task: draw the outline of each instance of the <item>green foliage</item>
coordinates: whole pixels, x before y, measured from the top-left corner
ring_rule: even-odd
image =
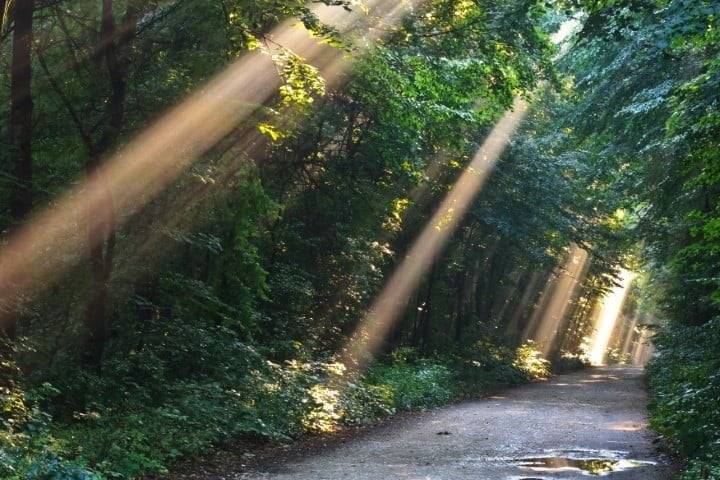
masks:
[[[606,360],[609,365],[622,365],[629,364],[631,360],[630,355],[622,352],[616,348],[608,349]]]
[[[552,371],[559,373],[564,373],[579,370],[590,366],[590,362],[588,361],[586,356],[579,354],[575,354],[568,352],[562,352],[559,356],[554,359],[552,363]]]
[[[716,319],[701,326],[676,326],[666,329],[655,337],[659,355],[649,366],[650,384],[653,399],[650,405],[652,426],[670,440],[673,446],[690,461],[684,479],[720,479],[720,405],[718,401],[720,395],[720,320]]]
[[[600,74],[599,43],[575,51],[578,90],[561,80],[551,60],[557,51],[545,30],[567,17],[538,0],[428,1],[418,5],[394,27],[382,25],[383,38],[359,47],[317,18],[312,5],[300,0],[141,1],[141,23],[127,46],[125,117],[118,140],[108,151],[120,148],[155,118],[247,52],[274,56],[280,88],[277,95],[234,129],[145,208],[118,227],[107,297],[107,339],[100,365],[83,364],[84,306],[90,284],[82,257],[65,259],[75,267],[67,276],[43,285],[19,324],[30,345],[17,356],[27,374],[23,389],[40,392],[47,381],[58,389],[27,406],[22,396],[7,398],[8,405],[22,404],[20,419],[4,425],[17,475],[47,478],[135,477],[164,472],[178,460],[207,452],[242,435],[278,442],[370,422],[400,410],[433,407],[461,397],[548,376],[549,366],[534,346],[499,334],[509,322],[525,323],[541,291],[521,291],[563,262],[570,244],[583,244],[594,256],[583,292],[588,303],[610,286],[618,258],[628,249],[627,225],[614,215],[625,205],[615,186],[631,184],[641,174],[604,150],[608,132],[585,132],[598,118],[587,114],[593,107],[611,118],[604,96],[627,72],[614,62],[604,85],[591,93],[587,87]],[[83,175],[88,152],[78,146],[109,122],[104,113],[109,82],[101,61],[84,57],[98,49],[99,3],[81,0],[39,6],[36,53],[33,98],[37,113],[33,145],[35,204],[42,209]],[[359,378],[351,377],[335,362],[383,284],[500,117],[519,96],[535,102],[535,106],[448,244],[421,283],[383,348],[391,353]],[[715,69],[708,78],[699,77],[680,92],[684,78],[632,90],[620,114],[632,118],[679,105],[667,127],[681,136],[690,124],[713,121],[710,110],[696,118],[697,93],[713,89]],[[321,70],[266,34],[293,16],[324,43],[345,49],[352,62],[342,79],[322,79]],[[625,9],[613,14],[613,2],[597,2],[590,10],[616,29],[634,19]],[[712,211],[695,218],[694,235],[714,241]],[[0,95],[7,97],[9,49],[5,42],[0,45]],[[672,47],[697,52],[705,41],[694,12],[693,37]],[[359,3],[329,0],[327,6],[363,10]],[[581,311],[574,333],[581,339],[589,327]],[[12,178],[2,176],[0,194],[5,201]],[[700,254],[687,250],[687,263],[694,265]],[[114,0],[115,11],[122,12],[130,2]],[[703,189],[715,171],[706,170],[700,183]],[[43,426],[31,434],[22,429],[36,424]],[[8,225],[6,208],[2,208],[0,223]],[[6,118],[6,102],[0,102],[0,114]],[[643,117],[630,123],[654,124]],[[608,61],[622,45],[601,58]],[[582,103],[583,93],[597,103]],[[648,38],[636,38],[630,50]]]
[[[718,317],[720,302],[717,221],[720,204],[719,148],[720,122],[716,109],[720,100],[718,2],[672,0],[656,1],[570,2],[587,11],[588,17],[575,46],[562,60],[563,68],[574,76],[577,97],[568,119],[583,149],[598,152],[601,163],[611,167],[607,185],[619,194],[625,209],[638,219],[630,227],[644,242],[641,255],[649,280],[643,287],[644,311],[657,318],[659,332],[654,339],[659,353],[648,370],[652,393],[651,424],[671,440],[671,445],[690,460],[685,478],[718,478],[718,357]],[[614,360],[625,361],[619,353]]]
[[[395,410],[407,410],[433,407],[447,403],[454,395],[453,391],[455,387],[450,369],[446,366],[430,363],[421,362],[415,365],[399,364],[377,367],[368,373],[368,382],[385,388],[389,391],[391,402],[390,407]]]
[[[532,341],[530,341],[517,348],[516,357],[513,366],[522,371],[531,378],[547,378],[550,374],[550,363],[547,359],[543,358],[541,352],[536,349]]]
[[[0,475],[6,480],[101,480],[100,475],[84,467],[82,462],[75,461],[71,462],[63,459],[64,453],[57,440],[51,433],[51,417],[41,410],[38,403],[57,394],[57,389],[46,383],[26,397],[18,388],[0,391],[0,456]]]
[[[493,365],[480,366],[477,360],[469,361],[454,357],[376,364],[364,375],[357,379],[346,378],[343,364],[289,361],[281,365],[265,360],[247,347],[221,344],[214,335],[215,342],[207,347],[217,351],[217,361],[236,365],[225,378],[189,381],[181,380],[171,383],[172,376],[166,373],[164,378],[138,378],[133,393],[120,402],[110,394],[111,385],[118,385],[120,378],[85,380],[86,385],[107,382],[107,391],[94,391],[92,396],[103,403],[92,403],[92,410],[74,413],[74,422],[55,424],[55,443],[58,450],[110,478],[133,478],[142,474],[166,472],[174,460],[207,452],[215,446],[242,436],[278,441],[285,441],[307,433],[317,434],[335,431],[343,426],[367,424],[398,411],[431,408],[468,394],[486,393],[499,386],[519,383],[547,375],[546,363],[537,357],[538,353],[527,346],[506,357],[511,350],[496,351],[487,355]],[[91,479],[95,474],[52,458],[36,457],[28,468],[41,478],[69,480]],[[156,381],[164,382],[163,388],[147,397]],[[204,365],[212,364],[213,358],[204,358]],[[475,359],[485,356],[478,349]],[[115,371],[128,370],[117,365]]]

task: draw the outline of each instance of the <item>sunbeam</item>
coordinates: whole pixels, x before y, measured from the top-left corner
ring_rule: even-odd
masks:
[[[605,360],[607,348],[612,334],[620,315],[629,289],[636,274],[623,268],[620,272],[620,285],[616,287],[603,298],[598,310],[595,328],[595,333],[591,342],[591,347],[589,355],[590,360],[593,365],[602,365]]]
[[[422,277],[428,270],[449,238],[454,232],[476,196],[482,188],[495,164],[527,113],[528,104],[518,97],[514,102],[513,109],[505,114],[490,133],[474,157],[415,241],[406,256],[392,275],[353,334],[350,341],[344,350],[346,366],[355,363],[358,370],[362,368],[367,357],[377,350],[405,307],[410,296],[417,287]]]
[[[648,361],[654,352],[654,348],[650,342],[650,335],[647,328],[642,328],[638,339],[635,345],[632,356],[632,364],[636,366],[644,366]]]
[[[639,311],[636,311],[632,319],[624,336],[621,347],[621,354],[625,355],[629,353],[632,342],[635,337],[636,331],[635,332],[640,316]]]
[[[51,207],[37,215],[12,237],[0,251],[0,299],[32,293],[37,279],[49,280],[58,276],[81,256],[87,247],[85,231],[101,231],[105,219],[96,213],[106,211],[109,200],[118,224],[123,223],[160,193],[196,160],[216,145],[277,92],[281,81],[270,55],[255,50],[245,55],[142,133],[119,152],[107,160],[97,173],[61,197]],[[318,68],[320,73],[331,86],[339,82],[348,64],[343,51],[326,45],[294,20],[288,20],[267,34],[267,48],[272,52],[287,48]],[[366,9],[347,10],[335,6],[317,5],[313,10],[322,22],[335,28],[346,37],[364,33],[362,41],[367,44],[381,35],[386,27],[398,21],[411,2],[392,2],[388,0],[369,1]],[[101,238],[88,238],[89,243],[100,242]],[[4,325],[6,316],[1,316],[0,326]]]
[[[546,286],[538,305],[523,333],[523,340],[533,339],[538,345],[543,354],[547,356],[552,350],[559,332],[564,327],[567,310],[585,276],[589,262],[588,252],[576,245],[572,245],[568,254],[568,258],[563,266],[556,274],[554,279]]]

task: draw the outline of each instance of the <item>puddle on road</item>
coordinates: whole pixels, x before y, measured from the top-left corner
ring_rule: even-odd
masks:
[[[535,472],[547,473],[575,471],[588,476],[603,476],[618,472],[655,465],[655,462],[631,459],[627,458],[628,452],[608,451],[602,450],[598,451],[588,450],[566,450],[564,451],[552,451],[543,456],[517,458],[513,461],[518,467]],[[519,480],[534,480],[538,477],[515,477]]]

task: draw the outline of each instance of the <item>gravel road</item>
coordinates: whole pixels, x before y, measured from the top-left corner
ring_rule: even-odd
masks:
[[[548,381],[508,390],[491,398],[460,403],[382,426],[336,446],[308,454],[279,458],[254,471],[235,474],[229,478],[249,480],[360,480],[412,479],[417,480],[465,480],[578,479],[599,476],[610,479],[652,480],[671,478],[671,461],[657,453],[653,442],[654,436],[647,428],[645,413],[646,397],[641,369],[626,367],[602,367],[559,376]]]

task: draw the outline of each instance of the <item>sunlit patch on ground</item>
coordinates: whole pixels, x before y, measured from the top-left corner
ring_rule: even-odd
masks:
[[[646,428],[648,426],[644,423],[632,422],[616,422],[608,425],[609,429],[617,431],[629,431],[627,432],[636,431],[640,431]]]

